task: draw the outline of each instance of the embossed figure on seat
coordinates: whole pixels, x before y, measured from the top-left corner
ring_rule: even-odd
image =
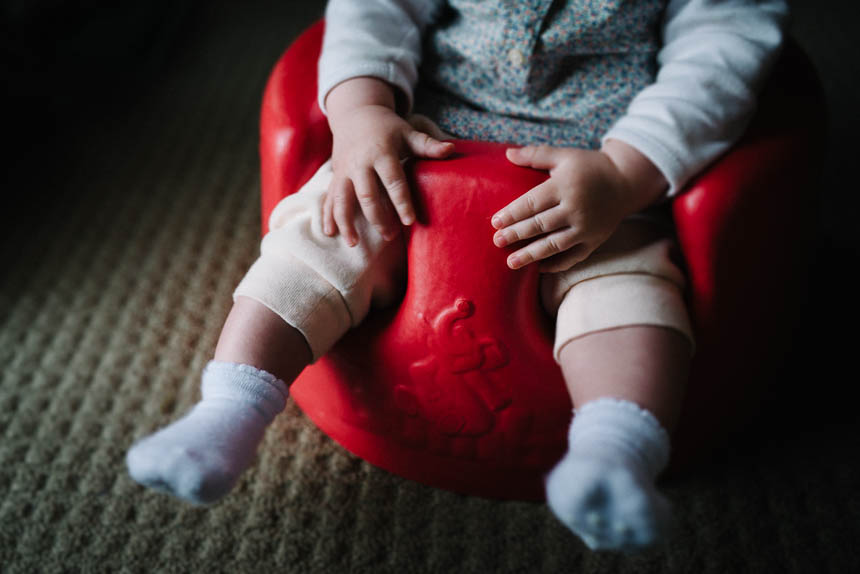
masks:
[[[435,424],[440,432],[448,435],[481,436],[493,428],[496,413],[510,405],[512,398],[510,384],[502,378],[493,377],[492,372],[505,366],[508,362],[507,353],[502,343],[492,336],[477,336],[468,324],[468,319],[474,315],[475,307],[473,301],[460,297],[449,307],[443,310],[432,320],[422,317],[430,330],[426,338],[429,354],[410,365],[411,385],[399,385],[395,390],[395,399],[399,407],[411,416],[419,416]]]

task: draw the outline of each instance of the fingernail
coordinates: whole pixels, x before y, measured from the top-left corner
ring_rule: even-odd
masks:
[[[498,233],[496,233],[493,238],[494,244],[499,247],[504,247],[507,243],[506,239],[502,234]]]
[[[494,228],[499,229],[502,225],[502,221],[500,217],[498,215],[494,215],[491,220],[491,223]]]
[[[408,214],[403,217],[402,222],[403,224],[408,226],[413,224],[415,220],[414,215],[410,214]]]
[[[519,267],[520,261],[518,257],[514,255],[509,256],[509,257],[507,261],[510,268],[515,269]]]

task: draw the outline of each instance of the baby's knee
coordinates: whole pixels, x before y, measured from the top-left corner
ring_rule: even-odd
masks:
[[[662,238],[630,249],[609,249],[593,254],[590,258],[567,271],[542,276],[541,292],[542,302],[547,311],[556,315],[556,330],[554,353],[557,361],[560,349],[571,340],[593,332],[635,325],[649,325],[675,329],[694,343],[692,327],[684,297],[685,277],[677,262],[674,241]]]

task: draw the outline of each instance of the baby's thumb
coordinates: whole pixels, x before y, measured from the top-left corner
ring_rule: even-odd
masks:
[[[413,130],[406,134],[406,141],[410,150],[414,155],[419,157],[442,158],[450,154],[454,149],[454,144],[451,142],[442,142],[421,131]]]

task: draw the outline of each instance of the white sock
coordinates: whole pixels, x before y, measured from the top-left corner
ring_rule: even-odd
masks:
[[[241,474],[251,463],[266,428],[284,408],[289,394],[287,385],[271,374],[247,365],[210,361],[202,375],[202,399],[181,419],[136,443],[127,453],[126,460],[131,477],[143,485],[172,494],[195,504],[212,502],[229,492]]]
[[[669,502],[655,489],[655,478],[668,462],[670,446],[668,434],[652,414],[631,402],[607,397],[590,402],[576,411],[570,430],[568,452],[547,477],[546,490],[548,504],[557,517],[592,549],[632,550],[654,544],[666,535],[672,520]]]

